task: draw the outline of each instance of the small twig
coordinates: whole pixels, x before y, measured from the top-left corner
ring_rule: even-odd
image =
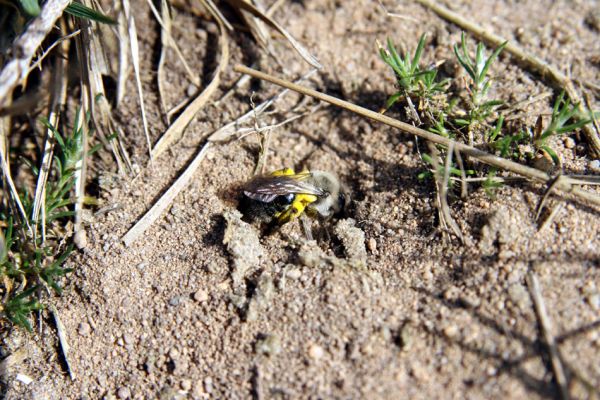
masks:
[[[552,209],[550,213],[546,219],[541,223],[538,229],[538,233],[544,231],[555,219],[562,209],[563,208],[563,204],[561,203],[557,203]]]
[[[461,180],[460,178],[461,186],[461,198],[466,199],[468,195],[468,183],[465,170],[463,161],[459,151],[455,150],[455,153],[457,161],[461,174]]]
[[[67,370],[72,381],[76,380],[75,379],[75,374],[71,366],[69,358],[70,352],[70,346],[69,346],[65,327],[60,319],[58,312],[56,308],[53,304],[50,304],[50,310],[53,316],[56,326],[57,330],[57,334]]]
[[[519,64],[537,74],[551,85],[565,91],[571,101],[579,110],[584,115],[589,115],[583,108],[581,100],[570,78],[561,72],[555,67],[535,56],[526,52],[515,44],[509,42],[506,46],[504,50],[512,55]],[[447,20],[470,32],[475,36],[489,45],[498,47],[507,40],[506,39],[487,31],[482,27],[474,23],[467,20],[460,15],[436,3],[429,0],[417,0],[418,3],[430,9],[442,18]],[[581,127],[585,135],[595,156],[600,158],[600,138],[588,124]]]
[[[544,184],[550,183],[552,179],[546,172],[505,159],[467,145],[435,134],[389,117],[337,98],[297,84],[293,83],[241,65],[235,65],[234,71],[252,76],[295,91],[348,110],[366,118],[374,120],[396,128],[404,132],[447,147],[452,143],[457,150],[484,163],[516,174]],[[600,196],[573,186],[567,181],[563,181],[557,188],[566,193],[570,193],[579,199],[600,206]]]
[[[568,387],[567,377],[563,367],[559,350],[554,336],[552,330],[552,325],[551,320],[547,312],[541,291],[539,282],[537,277],[533,270],[530,270],[527,275],[527,282],[540,328],[541,335],[549,353],[551,360],[554,376],[561,393],[561,398],[566,400],[570,398]]]

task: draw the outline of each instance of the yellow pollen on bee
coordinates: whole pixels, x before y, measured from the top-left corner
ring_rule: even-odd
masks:
[[[281,212],[276,213],[275,216],[279,224],[284,224],[300,216],[308,205],[318,200],[318,198],[316,195],[308,194],[297,194],[292,202],[289,207],[285,210]]]

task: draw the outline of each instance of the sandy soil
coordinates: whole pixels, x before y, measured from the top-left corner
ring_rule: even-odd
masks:
[[[304,166],[337,172],[354,192],[347,216],[327,227],[332,239],[305,244],[300,224],[285,225],[278,234],[265,238],[235,215],[235,187],[251,176],[259,150],[256,136],[214,147],[191,184],[143,237],[127,249],[120,240],[124,234],[164,192],[195,155],[209,133],[248,110],[248,98],[253,89],[256,103],[279,91],[271,85],[258,83],[237,90],[227,103],[205,108],[188,128],[183,139],[149,166],[132,79],[125,102],[117,114],[127,133],[126,142],[140,173],[135,180],[123,180],[105,171],[91,185],[99,186],[104,205],[115,205],[115,210],[96,216],[88,228],[89,246],[69,261],[76,270],[65,283],[68,290],[55,302],[68,336],[74,381],[68,376],[58,348],[54,324],[44,319],[41,334],[29,335],[19,331],[4,340],[5,354],[26,347],[30,357],[13,371],[5,385],[6,398],[58,399],[349,398],[559,398],[524,276],[531,267],[539,278],[575,399],[589,397],[578,376],[600,388],[600,221],[597,210],[567,201],[552,224],[539,233],[534,217],[543,187],[521,183],[503,186],[493,200],[474,185],[467,201],[453,200],[451,210],[465,237],[464,245],[439,233],[433,186],[416,178],[424,170],[414,138],[327,106],[274,132],[268,169]],[[312,86],[376,110],[393,90],[392,76],[378,57],[374,42],[391,38],[413,49],[423,31],[430,34],[423,61],[452,60],[451,45],[459,41],[461,31],[411,2],[384,2],[389,11],[408,16],[410,20],[387,17],[375,1],[291,1],[274,16],[319,58],[325,68],[312,79]],[[600,82],[598,16],[595,1],[468,1],[451,2],[454,10],[514,41],[579,79]],[[176,16],[176,38],[191,65],[207,83],[216,62],[217,27],[180,12]],[[143,57],[142,64],[152,136],[155,142],[166,128],[155,93],[158,29],[144,1],[135,1]],[[504,55],[492,70],[497,79],[494,96],[514,103],[548,90],[536,77],[520,69]],[[242,33],[233,35],[233,60],[281,75],[281,69]],[[555,142],[568,173],[591,173],[585,141],[574,135],[575,146]],[[195,91],[183,78],[183,68],[169,57],[170,107]],[[273,46],[290,79],[308,71],[308,67],[279,39]],[[527,123],[551,109],[549,98],[523,109]],[[220,88],[224,94],[239,77],[229,69]],[[29,386],[14,379],[19,372],[35,379]],[[454,60],[443,68],[452,77],[459,71]]]

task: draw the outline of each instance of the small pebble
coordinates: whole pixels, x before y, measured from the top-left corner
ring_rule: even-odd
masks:
[[[591,307],[595,310],[600,311],[600,294],[596,293],[596,294],[589,295],[587,298],[587,300]]]
[[[186,392],[191,390],[192,384],[191,380],[187,379],[183,379],[181,382],[180,387],[181,385],[182,390],[186,391]]]
[[[204,380],[204,389],[206,393],[212,393],[213,389],[213,381],[211,377],[206,377]]]
[[[309,354],[310,358],[315,359],[313,360],[318,360],[322,358],[324,354],[324,350],[321,346],[314,344],[310,346],[308,354]]]
[[[194,294],[194,300],[200,303],[204,302],[208,300],[208,294],[205,290],[201,289],[198,289]]]
[[[81,322],[83,323],[80,323],[78,329],[78,333],[82,336],[86,336],[91,332],[91,328],[89,324],[85,322]]]
[[[569,137],[565,137],[563,140],[563,145],[564,143],[565,148],[570,149],[574,148],[576,144],[573,138]]]
[[[279,337],[276,335],[268,335],[262,339],[257,341],[255,348],[256,352],[260,354],[263,354],[267,356],[271,356],[280,353],[281,349],[281,343]]]
[[[129,388],[125,387],[121,387],[118,391],[117,394],[118,398],[122,400],[125,400],[130,398],[131,394]]]
[[[291,279],[295,280],[301,277],[302,276],[302,272],[301,271],[299,268],[294,268],[287,270],[285,276]]]
[[[370,238],[367,243],[367,246],[370,252],[374,254],[377,252],[377,242],[375,238]]]
[[[182,300],[181,296],[175,296],[169,300],[169,304],[172,306],[178,306],[182,301]]]
[[[15,379],[18,381],[22,382],[23,384],[28,385],[32,383],[33,381],[33,379],[26,375],[19,373],[18,372]]]
[[[450,325],[446,327],[445,327],[443,331],[444,335],[449,339],[453,339],[457,338],[459,334],[459,330],[458,326],[454,325]]]
[[[188,97],[193,97],[197,92],[197,88],[195,85],[191,84],[187,86],[186,93]]]
[[[123,335],[123,339],[126,344],[132,344],[134,340],[133,336],[130,334],[126,333]]]

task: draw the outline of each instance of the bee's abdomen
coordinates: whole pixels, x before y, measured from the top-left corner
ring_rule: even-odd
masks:
[[[285,195],[277,196],[272,202],[264,202],[252,199],[247,196],[243,196],[239,208],[240,212],[250,221],[268,222],[273,219],[275,215],[284,211],[293,203],[295,196],[294,194]]]

